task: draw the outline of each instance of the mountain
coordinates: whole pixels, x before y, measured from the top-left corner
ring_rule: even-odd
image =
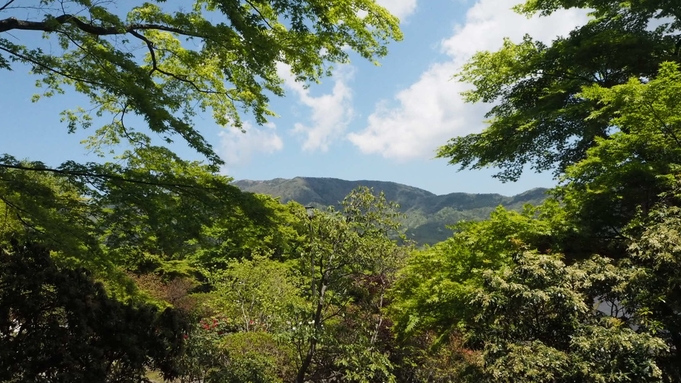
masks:
[[[537,204],[546,198],[546,189],[536,188],[514,196],[509,197],[498,194],[486,194],[452,193],[444,195],[437,195],[422,189],[392,182],[362,180],[358,181],[350,181],[332,178],[297,177],[292,179],[279,178],[266,181],[240,180],[233,183],[243,191],[272,195],[280,198],[281,202],[295,201],[301,204],[320,207],[333,205],[337,206],[348,193],[360,185],[373,188],[375,192],[384,192],[387,199],[400,204],[400,209],[405,215],[404,223],[407,229],[407,235],[420,244],[434,244],[451,236],[451,231],[445,227],[463,220],[478,220],[487,218],[496,207],[501,205],[509,209],[519,210],[526,203]]]

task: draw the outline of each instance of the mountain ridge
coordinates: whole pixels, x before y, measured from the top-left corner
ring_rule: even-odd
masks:
[[[506,196],[495,193],[470,193],[456,192],[440,195],[413,186],[387,181],[363,180],[352,181],[328,177],[295,177],[290,179],[280,178],[269,180],[240,180],[232,182],[243,191],[265,194],[280,198],[281,202],[295,201],[302,204],[320,207],[333,205],[337,206],[348,193],[359,186],[371,187],[376,192],[384,192],[387,200],[400,204],[400,211],[405,214],[404,222],[408,235],[421,244],[431,244],[444,240],[452,234],[446,227],[463,220],[478,220],[486,218],[499,205],[514,210],[520,210],[525,203],[538,204],[546,198],[546,188],[534,188],[513,196]]]

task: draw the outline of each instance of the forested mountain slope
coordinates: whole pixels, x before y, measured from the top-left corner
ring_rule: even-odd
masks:
[[[500,205],[517,210],[527,203],[536,204],[545,198],[546,189],[538,188],[510,197],[497,194],[452,193],[444,195],[438,195],[419,188],[392,182],[363,180],[351,181],[332,178],[297,177],[292,179],[279,178],[265,181],[239,180],[233,183],[244,191],[259,193],[280,197],[282,202],[295,201],[304,205],[323,206],[337,205],[350,191],[360,186],[366,186],[385,193],[387,200],[397,202],[405,216],[405,223],[408,236],[420,244],[433,244],[450,237],[451,231],[445,227],[463,220],[478,220],[487,218],[492,210]]]

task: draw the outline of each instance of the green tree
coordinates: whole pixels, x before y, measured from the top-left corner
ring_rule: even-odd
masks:
[[[203,318],[189,341],[190,345],[185,361],[189,372],[182,378],[189,382],[199,380],[210,382],[284,382],[293,380],[295,371],[294,349],[287,336],[296,318],[295,313],[304,305],[298,281],[290,264],[269,258],[270,254],[254,254],[252,259],[232,260],[225,269],[211,272],[209,278],[212,289],[207,295],[205,302],[211,316]]]
[[[239,193],[239,198],[234,200],[233,205],[221,206],[216,206],[212,213],[214,217],[210,223],[203,226],[199,236],[193,241],[198,247],[192,255],[191,260],[202,267],[207,268],[223,268],[232,261],[251,257],[255,254],[266,252],[271,254],[272,258],[282,260],[293,257],[296,250],[301,244],[305,237],[305,221],[295,214],[300,205],[294,202],[283,205],[278,199],[265,195],[246,193]]]
[[[0,69],[29,68],[42,92],[35,100],[72,90],[85,96],[90,105],[75,106],[61,115],[70,133],[81,128],[95,128],[85,145],[103,157],[115,156],[116,162],[79,164],[71,161],[52,168],[40,162],[19,161],[7,154],[0,157],[0,208],[4,209],[3,239],[27,237],[48,245],[62,261],[87,267],[110,280],[112,274],[125,275],[123,271],[154,272],[168,277],[194,275],[204,266],[223,266],[236,259],[270,251],[282,260],[297,251],[300,219],[273,199],[238,192],[227,177],[217,174],[222,161],[192,122],[198,113],[212,113],[216,124],[242,128],[245,113],[250,113],[260,125],[275,113],[268,108],[270,95],[283,96],[283,82],[277,71],[284,65],[299,81],[314,82],[331,73],[333,64],[348,62],[352,50],[372,62],[385,55],[387,41],[401,39],[397,20],[373,0],[239,1],[195,1],[182,8],[163,1],[111,5],[81,0],[62,2],[44,1],[21,5],[10,0],[0,6]],[[178,139],[205,157],[207,164],[182,160],[167,146]],[[56,42],[48,53],[33,41],[5,37],[17,31],[42,33],[45,39]],[[250,365],[243,357],[244,369],[234,372],[229,379],[256,379],[258,367],[273,361],[269,357]],[[24,6],[35,10],[35,19],[25,19]],[[256,343],[267,349],[271,338]]]
[[[506,40],[500,52],[479,52],[458,77],[474,85],[474,89],[465,95],[468,101],[497,102],[488,115],[490,123],[483,133],[454,138],[439,154],[464,167],[500,166],[502,180],[516,180],[527,164],[537,170],[553,170],[562,183],[553,193],[562,206],[561,219],[568,229],[553,237],[552,250],[565,256],[565,263],[541,247],[530,243],[508,268],[485,271],[486,281],[470,307],[484,307],[467,330],[478,335],[491,379],[541,381],[618,381],[624,379],[678,381],[679,375],[678,291],[674,286],[676,264],[675,245],[679,152],[679,72],[679,5],[667,2],[561,1],[529,1],[517,7],[520,12],[546,15],[562,8],[582,7],[591,9],[591,21],[547,45],[535,41],[527,35],[518,45]],[[595,301],[607,303],[608,313],[599,314],[588,306]],[[579,311],[579,300],[587,304],[587,309]],[[551,296],[558,293],[563,297],[561,302]]]
[[[627,83],[608,88],[596,85],[584,88],[580,96],[602,106],[589,118],[598,119],[608,115],[607,122],[613,131],[608,138],[598,138],[587,152],[584,159],[567,168],[563,185],[555,193],[561,197],[574,220],[584,234],[589,236],[593,243],[611,243],[606,247],[602,246],[596,251],[613,256],[626,256],[627,236],[624,231],[630,221],[638,215],[639,211],[645,216],[660,201],[662,193],[674,188],[673,177],[681,160],[679,117],[680,110],[681,72],[677,63],[663,63],[654,79],[645,82],[633,77]]]
[[[255,255],[252,260],[236,260],[231,262],[225,270],[215,271],[210,278],[215,289],[212,293],[214,310],[234,321],[239,330],[244,332],[259,331],[281,333],[290,329],[296,307],[302,304],[299,288],[296,284],[291,265],[271,259],[266,255]]]
[[[207,274],[210,291],[201,294],[209,309],[209,317],[204,317],[189,339],[189,350],[183,362],[189,372],[183,380],[202,379],[208,381],[315,381],[341,378],[348,381],[364,382],[395,381],[389,356],[393,337],[384,310],[388,302],[386,292],[408,251],[398,245],[399,231],[397,207],[386,201],[384,195],[375,195],[364,187],[345,198],[343,211],[307,211],[298,204],[278,205],[296,219],[283,221],[276,226],[289,226],[302,240],[281,255],[264,241],[260,247],[241,259],[232,259]]]
[[[554,201],[540,208],[527,207],[523,213],[505,210],[501,206],[493,212],[488,220],[460,224],[452,237],[431,247],[413,252],[400,272],[390,294],[395,298],[390,310],[395,323],[395,329],[402,339],[432,330],[446,340],[451,332],[456,332],[469,310],[469,294],[482,283],[482,276],[486,270],[498,270],[508,266],[520,247],[529,246],[551,252],[560,251],[560,238],[570,233],[561,217],[562,211]]]
[[[507,40],[498,52],[478,52],[456,77],[473,85],[473,89],[464,95],[468,102],[493,102],[497,104],[488,111],[489,126],[482,132],[454,138],[439,150],[439,155],[464,168],[500,167],[501,171],[497,176],[503,180],[517,180],[526,164],[539,171],[552,170],[559,176],[571,165],[585,158],[587,150],[595,145],[597,139],[608,139],[614,131],[609,123],[612,114],[606,112],[598,101],[581,95],[583,88],[595,85],[606,88],[627,83],[631,79],[654,79],[660,66],[665,61],[680,62],[678,30],[681,26],[680,12],[675,2],[621,2],[606,0],[585,1],[533,0],[517,6],[518,11],[529,15],[536,14],[547,15],[560,8],[582,7],[592,9],[592,18],[586,25],[576,28],[567,36],[558,38],[548,45],[534,40],[528,35],[518,44]],[[647,26],[651,23],[660,24],[652,30]]]
[[[97,128],[88,141],[89,148],[105,153],[107,147],[126,141],[134,147],[143,148],[152,145],[151,132],[170,142],[179,137],[215,165],[223,164],[211,146],[193,126],[192,119],[198,112],[210,111],[218,124],[243,127],[241,111],[251,111],[259,124],[274,114],[268,107],[268,94],[283,96],[282,80],[277,73],[277,65],[286,64],[298,80],[315,82],[330,72],[328,63],[347,63],[350,50],[372,61],[387,54],[385,45],[389,40],[401,38],[397,20],[373,0],[239,1],[194,1],[181,7],[162,1],[116,5],[80,0],[61,2],[49,1],[21,4],[10,1],[0,7],[0,33],[4,36],[18,30],[39,32],[52,43],[50,52],[37,44],[6,37],[0,38],[0,69],[11,69],[25,63],[37,77],[44,96],[51,96],[72,89],[86,96],[92,106],[64,111],[62,116],[71,132],[80,127],[89,128],[101,116],[110,115],[114,118]],[[141,116],[145,127],[124,122],[125,115]],[[33,18],[25,19],[27,8],[34,9]],[[144,53],[135,53],[139,47]]]
[[[0,199],[5,210],[2,221],[7,230],[2,229],[5,239],[12,237],[44,243],[67,261],[84,265],[96,272],[112,275],[117,269],[124,268],[135,271],[150,271],[170,261],[181,261],[196,251],[197,247],[190,240],[200,240],[202,227],[212,225],[219,213],[226,214],[244,204],[247,196],[229,184],[230,178],[213,174],[205,165],[185,162],[175,157],[175,161],[163,161],[153,155],[158,151],[150,149],[135,152],[148,157],[140,161],[156,161],[156,170],[140,167],[137,157],[129,158],[127,164],[86,164],[66,163],[58,168],[50,168],[39,162],[18,161],[10,156],[3,156],[4,166],[0,168]],[[160,157],[165,158],[166,150],[158,149],[163,152]]]
[[[381,381],[395,381],[387,351],[382,349],[379,340],[387,327],[382,311],[386,304],[385,293],[398,267],[407,253],[396,244],[399,237],[399,225],[395,219],[398,215],[396,206],[387,202],[382,194],[377,196],[369,188],[358,188],[349,194],[342,203],[343,210],[339,212],[331,208],[325,212],[316,210],[308,212],[302,210],[298,213],[309,222],[309,243],[300,253],[298,269],[305,285],[303,296],[307,299],[307,307],[300,311],[298,323],[292,335],[292,340],[299,353],[299,361],[296,381],[319,380],[339,376],[348,381],[366,382]]]
[[[447,241],[415,254],[401,272],[393,292],[396,299],[391,308],[402,343],[415,359],[422,358],[416,351],[420,349],[427,355],[426,360],[432,363],[444,352],[449,352],[456,369],[434,372],[451,374],[452,379],[469,381],[540,382],[575,382],[663,381],[673,376],[673,344],[655,331],[667,327],[650,321],[661,316],[650,312],[650,305],[673,294],[650,267],[629,260],[613,261],[599,255],[567,266],[562,259],[562,247],[572,233],[564,228],[564,211],[552,200],[543,209],[527,208],[525,215],[499,209],[489,220],[470,224]],[[414,340],[434,333],[437,338],[418,346]],[[450,349],[452,336],[464,340],[455,349]],[[645,295],[645,291],[656,291],[664,297]],[[420,369],[434,369],[424,362]],[[418,376],[419,368],[412,368],[412,373]],[[474,357],[479,352],[481,362]]]
[[[483,284],[471,294],[470,307],[473,315],[466,320],[464,330],[472,346],[483,350],[484,367],[483,373],[488,381],[503,382],[646,382],[663,381],[663,375],[656,358],[668,348],[662,340],[648,333],[634,331],[630,326],[630,317],[617,310],[620,302],[611,300],[603,292],[623,281],[628,281],[636,271],[629,268],[618,268],[606,259],[599,257],[567,267],[557,256],[532,252],[519,252],[511,267],[496,271],[485,271]],[[598,304],[611,310],[607,315],[598,309]]]
[[[674,225],[679,204],[678,195],[678,172],[680,160],[679,132],[679,91],[681,87],[681,72],[677,63],[668,62],[661,65],[655,78],[644,80],[633,78],[626,83],[608,88],[596,85],[584,88],[581,96],[601,104],[601,110],[593,113],[595,119],[606,114],[613,133],[607,138],[597,139],[593,147],[588,150],[584,159],[568,167],[563,184],[555,193],[563,199],[569,218],[581,232],[576,236],[579,242],[587,243],[591,250],[614,259],[621,259],[620,267],[635,267],[639,271],[610,292],[629,310],[641,330],[657,336],[667,342],[670,352],[657,360],[668,379],[678,380],[681,340],[678,311],[680,295],[674,285],[676,278],[673,272],[677,267],[673,247],[676,240]],[[572,259],[573,254],[565,254]]]
[[[79,254],[85,261],[93,258],[87,254],[98,251],[99,244],[97,240],[96,228],[90,217],[96,216],[95,210],[89,205],[80,185],[70,182],[65,178],[39,172],[23,172],[12,168],[0,167],[0,207],[2,207],[2,215],[0,219],[0,244],[9,245],[10,239],[45,243],[51,249],[74,255]],[[14,168],[34,165],[38,167],[42,165],[18,161],[8,156],[3,156],[2,161]]]
[[[212,112],[216,123],[241,128],[244,111],[253,115],[259,124],[274,113],[267,108],[269,95],[283,96],[282,80],[276,69],[285,64],[299,81],[314,82],[331,73],[331,64],[348,62],[350,50],[371,61],[386,55],[387,41],[401,38],[397,20],[373,0],[319,1],[195,1],[182,8],[163,1],[117,5],[84,1],[17,3],[10,0],[0,6],[0,69],[31,69],[45,98],[72,90],[84,95],[90,104],[61,113],[70,133],[80,128],[95,128],[85,145],[105,157],[115,156],[116,162],[80,164],[70,161],[53,168],[39,162],[19,161],[7,154],[0,157],[0,177],[5,180],[0,187],[0,201],[14,227],[41,232],[40,241],[55,237],[73,260],[90,260],[90,266],[109,271],[120,267],[144,271],[162,268],[164,273],[193,273],[189,258],[200,264],[224,263],[231,258],[247,255],[262,241],[282,254],[290,244],[287,237],[293,233],[278,225],[278,204],[238,192],[218,171],[222,161],[192,123],[197,113]],[[178,139],[208,159],[208,164],[181,160],[167,145]],[[42,33],[45,39],[56,42],[48,52],[35,41],[4,37],[15,31]],[[49,190],[52,186],[40,186],[35,197],[32,188],[43,182],[63,186],[63,190]],[[73,194],[68,203],[62,198],[50,198],[66,192]],[[34,18],[25,19],[25,8],[33,9]],[[51,181],[34,181],[42,178],[36,174],[50,174]]]
[[[670,192],[665,194],[666,200],[652,208],[646,215],[642,214],[631,223],[626,233],[632,238],[628,243],[629,258],[625,266],[634,265],[639,271],[632,278],[622,283],[617,291],[622,304],[628,308],[642,330],[655,335],[667,342],[669,352],[659,358],[659,363],[670,381],[679,381],[681,376],[681,292],[679,288],[681,281],[681,256],[680,252],[681,238],[679,231],[681,216],[678,185]]]
[[[250,331],[242,331],[238,322],[222,316],[216,316],[211,318],[204,318],[191,333],[187,340],[187,350],[179,364],[183,373],[179,381],[188,383],[199,381],[210,383],[231,382],[237,383],[244,382],[291,382],[295,377],[295,352],[291,344],[282,339],[282,333],[260,331],[254,328]]]

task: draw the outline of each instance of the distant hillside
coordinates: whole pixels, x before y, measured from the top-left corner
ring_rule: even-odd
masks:
[[[407,234],[419,244],[434,244],[449,237],[452,233],[446,226],[465,220],[479,220],[488,217],[492,210],[501,204],[510,209],[520,209],[525,203],[538,204],[545,198],[546,189],[541,188],[533,189],[517,195],[509,197],[496,194],[484,194],[452,193],[444,195],[436,195],[425,190],[393,182],[371,181],[351,181],[329,178],[297,177],[292,179],[279,178],[266,181],[243,180],[234,182],[241,190],[280,197],[282,202],[295,201],[304,205],[324,206],[337,205],[351,191],[359,186],[366,186],[385,193],[387,199],[399,203],[402,212],[406,214],[405,223]]]

